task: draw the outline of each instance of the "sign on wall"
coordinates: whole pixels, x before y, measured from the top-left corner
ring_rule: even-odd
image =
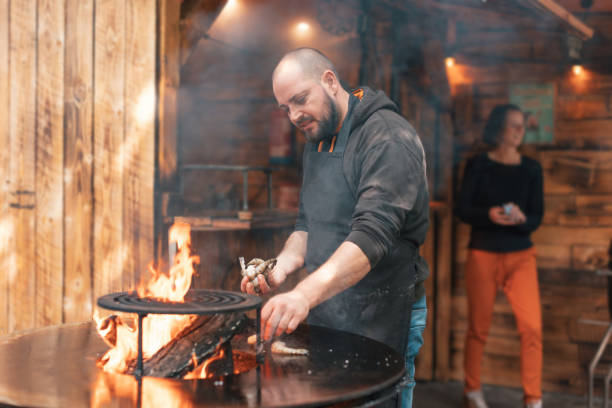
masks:
[[[554,139],[554,102],[555,88],[553,83],[531,83],[527,84],[515,84],[511,85],[509,90],[511,103],[519,106],[525,114],[525,120],[526,130],[524,139],[524,143],[552,143]]]

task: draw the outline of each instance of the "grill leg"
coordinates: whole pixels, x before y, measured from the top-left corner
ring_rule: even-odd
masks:
[[[256,320],[256,360],[258,364],[263,363],[264,356],[263,355],[263,341],[261,337],[262,336],[261,331],[261,307],[258,307],[256,311],[257,315]]]
[[[594,357],[589,366],[588,381],[589,381],[588,396],[588,408],[593,408],[594,381],[595,369],[607,345],[612,334],[612,322],[608,328],[604,337],[601,342],[597,351]],[[607,391],[607,387],[608,381],[606,381],[606,393]]]
[[[143,328],[142,322],[146,314],[138,314],[138,349],[137,364],[137,368],[135,371],[135,375],[139,380],[142,376],[143,372],[143,356],[142,343],[143,331],[142,326]]]

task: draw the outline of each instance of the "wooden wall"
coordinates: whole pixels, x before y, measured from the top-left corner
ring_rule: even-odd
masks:
[[[139,274],[153,258],[153,215],[156,7],[155,0],[7,0],[0,2],[0,113],[0,141],[3,145],[0,169],[2,175],[0,229],[0,334],[42,326],[90,319],[96,298],[111,291],[130,288]]]
[[[544,354],[543,389],[586,393],[586,369],[609,320],[606,297],[606,280],[594,272],[607,263],[607,249],[612,238],[612,131],[612,106],[610,96],[612,75],[587,69],[584,75],[578,77],[570,73],[568,66],[534,63],[472,64],[468,62],[449,71],[454,87],[456,143],[461,159],[472,143],[479,136],[487,116],[494,105],[509,102],[508,86],[514,83],[537,82],[552,82],[556,87],[554,144],[544,146],[525,146],[525,153],[539,160],[544,170],[545,213],[542,225],[532,236],[536,247],[543,316],[543,346]],[[483,363],[483,382],[520,387],[519,364],[519,339],[511,308],[501,292],[495,302],[495,312]],[[456,240],[453,281],[453,320],[451,350],[451,378],[463,380],[463,348],[467,321],[467,305],[463,280],[463,268],[466,260],[470,226],[458,222],[455,235]],[[598,26],[601,35],[610,37],[609,24]],[[600,320],[604,326],[588,320]]]

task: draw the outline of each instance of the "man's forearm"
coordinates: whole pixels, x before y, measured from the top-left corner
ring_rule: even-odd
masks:
[[[356,244],[347,241],[341,244],[340,246],[324,264],[298,284],[294,290],[299,292],[309,301],[309,308],[313,308],[319,304],[355,284],[365,276],[369,272],[370,268],[369,260],[365,254]]]
[[[288,275],[289,274],[294,272],[303,266],[306,253],[308,233],[304,231],[294,231],[289,237],[280,253],[277,257],[277,262],[284,264]]]

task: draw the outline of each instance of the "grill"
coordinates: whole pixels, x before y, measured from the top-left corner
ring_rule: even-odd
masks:
[[[405,370],[403,358],[390,347],[365,337],[310,325],[301,325],[296,332],[286,338],[288,346],[308,348],[309,357],[279,356],[266,351],[264,361],[249,371],[213,379],[178,380],[104,373],[96,367],[95,360],[109,348],[96,333],[94,322],[49,327],[13,336],[0,341],[0,406],[21,407],[140,407],[144,408],[176,406],[230,408],[243,407],[372,407],[395,396]],[[232,348],[239,351],[241,339],[236,336],[232,341]],[[93,403],[102,394],[108,398],[102,405]]]
[[[131,292],[122,292],[109,294],[99,298],[97,302],[99,306],[106,309],[145,315],[150,314],[195,314],[199,315],[210,314],[240,312],[255,309],[259,310],[261,306],[261,298],[236,292],[217,290],[193,289],[186,294],[184,302],[164,302],[149,298],[142,298]]]
[[[256,309],[257,313],[256,325],[257,345],[257,360],[261,360],[260,314],[261,308],[261,299],[256,296],[234,292],[218,290],[192,289],[185,294],[184,302],[172,302],[162,301],[152,298],[140,297],[134,292],[125,292],[113,293],[100,297],[97,302],[100,307],[111,310],[138,314],[138,346],[137,367],[134,373],[137,378],[143,374],[142,329],[142,320],[149,314],[178,314],[201,315],[240,312]]]
[[[96,361],[108,348],[98,335],[93,322],[48,327],[14,335],[0,342],[0,406],[70,407],[74,406],[107,407],[160,407],[164,406],[233,408],[238,407],[377,407],[397,396],[405,370],[403,357],[386,345],[365,337],[337,330],[303,324],[292,334],[282,339],[291,347],[309,349],[309,356],[284,356],[271,353],[268,344],[259,343],[256,355],[247,343],[248,333],[238,333],[231,339],[229,347],[239,355],[258,359],[253,369],[236,374],[220,375],[212,379],[182,380],[106,373],[96,366]],[[104,308],[137,314],[140,328],[144,317],[149,314],[210,314],[257,310],[257,332],[262,301],[257,297],[228,291],[194,290],[187,293],[184,303],[162,302],[153,299],[139,298],[133,293],[115,293],[98,298],[98,305]]]

